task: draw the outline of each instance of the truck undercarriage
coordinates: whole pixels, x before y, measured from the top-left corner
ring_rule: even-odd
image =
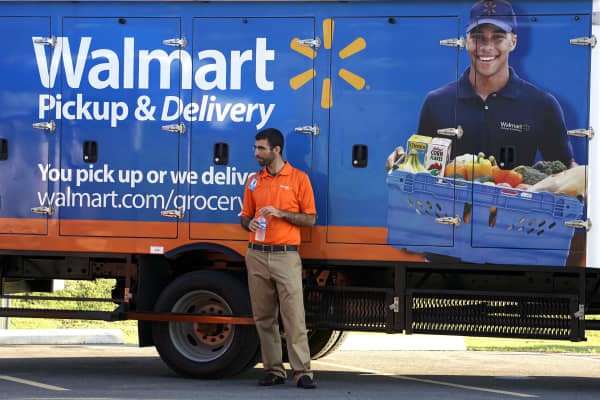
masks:
[[[469,264],[379,264],[369,266],[350,262],[327,263],[319,260],[305,260],[304,269],[306,322],[311,334],[311,352],[314,358],[321,357],[341,345],[344,331],[357,331],[548,339],[585,341],[585,330],[600,330],[600,321],[592,316],[600,314],[600,270],[578,268],[550,268],[490,265],[486,270]],[[238,260],[218,258],[215,254],[171,260],[152,256],[101,257],[37,255],[2,256],[2,299],[26,300],[78,301],[85,309],[61,309],[6,307],[0,309],[0,317],[58,318],[114,321],[130,319],[138,321],[140,346],[155,345],[168,365],[180,374],[201,377],[214,377],[240,372],[258,361],[258,346],[246,286],[244,265]],[[93,280],[101,278],[116,279],[111,298],[76,298],[51,296],[43,292],[51,292],[53,279]],[[115,303],[111,311],[93,311],[88,304]],[[242,363],[231,369],[231,362],[241,357]]]

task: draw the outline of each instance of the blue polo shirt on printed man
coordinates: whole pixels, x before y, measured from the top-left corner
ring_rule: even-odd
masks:
[[[536,160],[536,154],[538,150],[545,161],[561,160],[567,167],[573,158],[572,149],[567,136],[563,113],[558,101],[550,94],[522,79],[510,67],[510,77],[507,85],[497,92],[489,95],[486,102],[478,95],[469,81],[469,67],[460,79],[433,91],[428,94],[422,107],[418,133],[423,135],[437,136],[437,129],[463,127],[464,134],[462,138],[453,141],[452,158],[465,153],[476,154],[483,151],[487,156],[494,155],[503,168],[512,168],[518,165],[532,165]]]

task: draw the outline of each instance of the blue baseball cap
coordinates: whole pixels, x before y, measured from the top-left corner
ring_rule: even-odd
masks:
[[[516,26],[517,26],[515,14],[511,4],[507,1],[503,0],[486,0],[484,1],[479,1],[472,6],[470,13],[469,22],[467,28],[467,33],[474,29],[476,27],[483,24],[492,24],[507,32],[515,32]]]

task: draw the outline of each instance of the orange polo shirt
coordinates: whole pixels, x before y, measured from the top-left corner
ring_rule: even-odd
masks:
[[[316,210],[313,189],[307,174],[293,167],[287,161],[278,175],[272,176],[265,167],[257,174],[250,177],[246,184],[242,211],[241,215],[253,219],[260,209],[266,206],[272,206],[278,209],[297,213],[316,214]],[[299,245],[301,241],[301,228],[288,222],[284,219],[271,216],[267,218],[267,225],[265,241],[256,243],[276,245]],[[255,233],[250,231],[249,240],[255,242]]]

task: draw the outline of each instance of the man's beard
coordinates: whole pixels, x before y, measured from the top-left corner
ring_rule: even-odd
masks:
[[[272,162],[273,162],[274,158],[257,158],[257,161],[261,167],[269,166]]]

